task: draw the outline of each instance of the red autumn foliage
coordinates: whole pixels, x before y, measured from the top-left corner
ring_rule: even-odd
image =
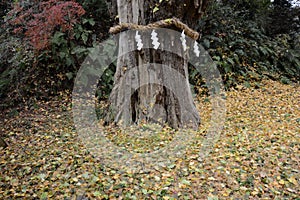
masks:
[[[83,9],[81,5],[74,1],[49,0],[45,1],[40,1],[34,0],[35,5],[28,8],[22,7],[22,1],[15,4],[13,10],[11,10],[8,16],[11,17],[9,24],[15,27],[13,33],[24,34],[26,39],[28,39],[31,44],[35,50],[39,51],[48,48],[50,45],[50,38],[56,31],[60,31],[68,34],[69,37],[72,37],[72,31],[74,26],[79,20],[81,16],[85,14],[85,10]]]

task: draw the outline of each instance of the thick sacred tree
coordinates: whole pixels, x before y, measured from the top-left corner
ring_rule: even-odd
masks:
[[[180,52],[179,55],[184,55],[183,57],[179,56],[174,53],[156,50],[151,48],[147,48],[124,54],[129,49],[129,45],[136,45],[124,32],[120,33],[119,48],[116,73],[114,79],[114,86],[110,98],[114,121],[126,126],[135,123],[144,122],[165,123],[174,128],[188,127],[193,128],[197,128],[200,122],[200,117],[193,101],[188,79],[188,68],[187,55],[183,53],[181,41],[173,35],[168,35],[169,43],[166,42],[162,45],[172,45],[173,52]],[[162,20],[174,19],[174,17],[193,30],[209,4],[210,0],[119,0],[111,2],[112,9],[114,17],[119,20],[119,24],[129,23],[145,26],[156,22]],[[163,66],[168,66],[180,73],[184,78],[184,82],[178,84],[178,79],[166,71]],[[176,92],[165,86],[171,83],[176,85]],[[135,73],[127,74],[132,68],[136,68]],[[177,26],[172,27],[172,29],[182,32]],[[139,83],[139,88],[133,85]],[[146,82],[150,84],[141,84]]]

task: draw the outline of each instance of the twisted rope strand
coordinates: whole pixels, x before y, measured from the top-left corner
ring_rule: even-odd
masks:
[[[162,20],[146,25],[140,25],[132,23],[120,23],[120,24],[110,28],[109,33],[114,34],[120,33],[121,32],[125,30],[139,30],[143,31],[151,29],[155,29],[162,28],[170,27],[174,25],[175,26],[181,30],[184,30],[185,34],[195,40],[196,40],[199,38],[200,34],[190,28],[185,24],[178,19],[176,18],[172,18],[168,19]]]

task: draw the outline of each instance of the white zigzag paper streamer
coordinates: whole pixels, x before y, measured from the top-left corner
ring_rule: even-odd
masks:
[[[140,50],[142,49],[143,45],[141,38],[141,34],[140,36],[138,31],[136,31],[135,39],[137,43],[137,50],[141,51]]]
[[[154,29],[151,34],[151,38],[153,42],[152,41],[153,47],[156,51],[157,50],[160,44],[158,41],[158,39],[157,35],[158,35],[155,31]]]
[[[194,52],[198,58],[200,55],[200,51],[197,43],[195,40],[194,47]]]
[[[180,39],[182,42],[184,52],[185,51],[187,50],[186,39],[185,40],[185,35],[184,30],[181,35]]]

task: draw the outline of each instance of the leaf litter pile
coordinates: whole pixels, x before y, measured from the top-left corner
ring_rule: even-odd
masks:
[[[6,149],[0,149],[0,199],[165,199],[274,199],[300,199],[300,85],[285,85],[271,81],[264,81],[259,89],[247,88],[241,86],[228,92],[226,101],[227,109],[225,126],[218,141],[214,144],[212,152],[203,159],[199,159],[199,150],[201,146],[201,138],[205,137],[206,130],[209,125],[211,109],[209,98],[205,96],[198,97],[196,103],[202,119],[202,123],[197,132],[193,133],[196,141],[186,149],[186,153],[174,162],[161,167],[155,167],[150,171],[139,173],[111,168],[93,156],[79,138],[72,121],[70,95],[62,95],[47,102],[38,102],[32,106],[13,110],[1,114],[1,135],[9,145]],[[167,145],[177,132],[167,127],[163,127],[155,132],[153,126],[144,124],[139,126],[140,133],[149,131],[143,136],[133,137],[130,127],[125,132],[113,127],[107,127],[107,137],[117,145],[126,148],[130,151],[140,153],[153,151]]]

